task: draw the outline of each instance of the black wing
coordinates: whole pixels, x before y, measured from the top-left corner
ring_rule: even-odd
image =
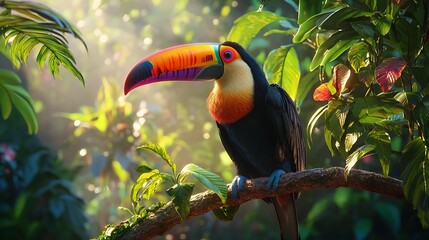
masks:
[[[273,125],[277,144],[276,148],[277,150],[277,161],[289,160],[294,163],[295,171],[301,171],[305,169],[306,159],[305,143],[301,124],[295,104],[286,92],[279,86],[275,84],[272,84],[268,87],[265,99],[267,109],[267,113]]]

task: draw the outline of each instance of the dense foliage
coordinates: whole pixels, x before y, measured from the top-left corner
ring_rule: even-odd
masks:
[[[9,68],[5,58],[1,57],[2,65],[0,69],[0,109],[2,118],[0,122],[0,235],[5,239],[34,239],[42,237],[46,239],[58,238],[65,239],[85,239],[89,237],[86,228],[87,219],[83,211],[84,204],[83,200],[75,195],[72,181],[78,169],[67,169],[62,166],[62,160],[52,153],[50,149],[43,145],[34,134],[39,130],[33,101],[28,92],[24,89],[21,77]],[[83,82],[83,77],[74,65],[74,57],[68,49],[67,41],[63,34],[68,32],[84,41],[73,27],[56,12],[41,4],[12,1],[0,1],[0,52],[17,68],[26,61],[33,49],[38,47],[36,61],[41,68],[47,60],[50,70],[54,76],[59,76],[59,64],[67,68],[75,74],[77,78]],[[29,131],[24,131],[26,126]]]
[[[14,109],[8,120],[0,120],[0,235],[5,239],[35,239],[43,237],[43,239],[88,239],[88,233],[85,229],[87,221],[84,211],[84,203],[82,199],[76,196],[74,187],[72,183],[79,169],[75,168],[67,168],[63,165],[63,161],[46,146],[42,144],[36,136],[28,134],[25,128],[25,123],[15,109]]]

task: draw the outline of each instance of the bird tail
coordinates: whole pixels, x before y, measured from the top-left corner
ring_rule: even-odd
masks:
[[[298,226],[297,212],[295,204],[295,199],[294,194],[289,194],[285,195],[280,195],[273,198],[272,199],[273,204],[276,212],[277,217],[281,232],[281,240],[296,240],[300,239],[299,231]]]

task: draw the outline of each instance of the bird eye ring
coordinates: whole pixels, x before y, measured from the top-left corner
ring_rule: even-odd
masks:
[[[232,62],[232,61],[236,59],[236,52],[234,50],[230,49],[224,49],[226,50],[222,51],[222,60],[226,63]]]
[[[231,60],[233,56],[233,53],[232,52],[228,50],[229,51],[225,51],[223,55],[225,60]]]

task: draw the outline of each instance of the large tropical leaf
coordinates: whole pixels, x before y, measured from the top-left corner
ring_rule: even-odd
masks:
[[[421,138],[417,138],[405,145],[403,152],[403,163],[405,167],[402,175],[404,180],[404,192],[405,196],[412,204],[414,208],[418,210],[418,215],[423,227],[429,227],[429,185],[428,181],[429,175],[429,167],[428,148]]]
[[[314,15],[319,14],[322,9],[322,1],[306,0],[300,0],[299,2],[298,23],[298,24],[302,24],[303,23],[308,19]]]
[[[23,117],[28,129],[29,134],[37,133],[38,129],[38,124],[33,105],[33,101],[30,96],[28,92],[22,87],[20,77],[13,72],[5,69],[0,69],[0,109],[1,115],[3,119],[7,119],[10,115],[12,110],[12,106],[16,106],[15,107]]]
[[[293,40],[294,43],[299,43],[304,41],[312,34],[314,30],[316,30],[318,26],[317,23],[320,19],[323,19],[329,17],[330,15],[343,8],[344,7],[338,8],[333,9],[323,12],[319,13],[308,18],[302,23],[301,22],[298,31],[294,37]]]
[[[249,45],[251,41],[259,32],[263,28],[269,24],[280,21],[285,19],[285,17],[280,16],[270,12],[264,11],[258,12],[260,11],[254,11],[246,14],[235,20],[234,25],[231,29],[227,37],[227,40],[236,42],[240,44],[245,48]]]
[[[406,63],[403,59],[399,58],[397,58],[391,57],[393,58],[388,58],[384,60],[381,64],[376,67],[375,72],[375,76],[377,81],[380,85],[381,88],[383,92],[388,92],[392,87],[396,80],[400,77],[402,72],[406,65]]]
[[[324,42],[318,47],[310,65],[310,69],[311,71],[315,69],[319,66],[323,66],[328,63],[334,60],[353,45],[357,38],[359,38],[355,31],[349,31],[339,31],[331,35],[329,39]]]
[[[382,121],[384,121],[398,114],[402,114],[403,110],[399,103],[396,100],[385,97],[382,95],[378,96],[370,96],[362,98],[355,98],[355,102],[352,111],[353,115],[358,119],[360,123],[365,124],[376,124]]]
[[[368,17],[372,15],[373,13],[371,12],[363,11],[356,8],[348,7],[350,6],[345,5],[346,7],[340,9],[331,14],[327,17],[325,18],[321,18],[317,23],[318,27],[321,29],[328,29],[332,30],[341,28],[340,25],[344,22],[345,22],[349,23],[358,18],[361,19],[364,17]]]
[[[68,33],[77,38],[86,46],[79,32],[58,13],[42,4],[31,2],[1,1],[0,7],[7,9],[9,14],[0,15],[0,37],[2,41],[9,44],[0,47],[4,51],[8,51],[7,57],[16,65],[20,62],[25,62],[33,49],[40,46],[37,54],[36,61],[40,67],[44,67],[46,60],[50,70],[54,77],[59,77],[59,66],[61,65],[71,72],[77,78],[84,84],[84,78],[76,66],[75,60],[71,52],[68,47],[68,43],[64,34]]]
[[[294,48],[290,46],[283,46],[270,52],[265,62],[263,67],[268,79],[270,83],[275,83],[281,86],[288,93],[292,100],[296,100],[300,78],[301,73],[300,68],[299,60],[296,52]]]

